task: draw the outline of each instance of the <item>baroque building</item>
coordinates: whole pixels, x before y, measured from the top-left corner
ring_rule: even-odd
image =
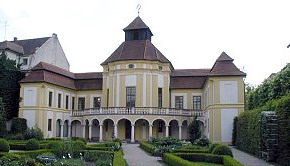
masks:
[[[188,139],[187,127],[196,115],[202,127],[203,132],[211,141],[227,144],[231,143],[233,118],[244,110],[244,78],[246,74],[240,71],[233,63],[233,59],[224,52],[219,56],[212,67],[207,69],[175,69],[172,63],[151,43],[152,32],[138,15],[124,30],[125,34],[125,41],[101,64],[104,72],[86,73],[73,73],[42,61],[32,69],[28,76],[21,81],[21,96],[23,100],[20,104],[19,116],[27,119],[29,127],[38,126],[44,133],[45,137],[83,137],[87,139],[101,141],[116,138],[133,142],[150,139],[150,137],[161,138],[169,136],[181,139]]]

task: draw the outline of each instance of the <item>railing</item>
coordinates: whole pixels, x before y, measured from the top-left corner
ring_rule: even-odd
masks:
[[[148,115],[163,115],[182,116],[196,116],[201,117],[203,116],[203,112],[202,110],[184,109],[166,108],[148,107],[131,107],[133,108],[125,107],[104,107],[100,108],[93,108],[82,110],[72,110],[71,113],[72,116],[80,116],[99,115]]]

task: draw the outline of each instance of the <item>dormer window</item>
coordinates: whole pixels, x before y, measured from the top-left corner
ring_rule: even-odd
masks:
[[[130,64],[129,63],[128,68],[134,68],[134,64]]]
[[[28,63],[28,58],[23,58],[22,66],[23,65],[25,65],[25,67]]]

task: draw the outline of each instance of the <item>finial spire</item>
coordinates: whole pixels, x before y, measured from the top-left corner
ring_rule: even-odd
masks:
[[[140,12],[141,6],[139,3],[136,8],[138,11],[138,17]]]

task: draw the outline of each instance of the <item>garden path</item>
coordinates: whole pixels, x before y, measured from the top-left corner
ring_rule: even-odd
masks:
[[[139,147],[139,144],[133,144],[123,143],[122,148],[123,148],[124,156],[129,166],[164,166],[167,164],[162,163],[162,161],[161,157],[156,157],[148,155],[148,154]]]
[[[269,163],[263,160],[256,157],[252,156],[249,154],[239,150],[233,147],[231,147],[233,154],[235,159],[246,166],[274,166],[278,164]]]

